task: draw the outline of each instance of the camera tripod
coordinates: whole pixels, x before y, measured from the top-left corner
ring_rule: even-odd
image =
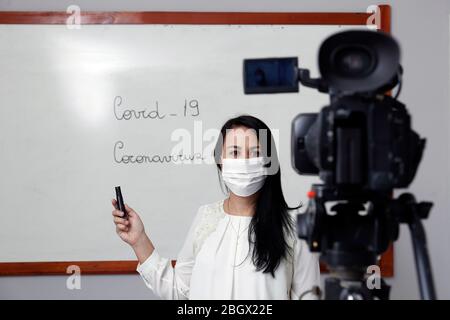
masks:
[[[310,199],[306,212],[297,216],[297,228],[299,238],[306,240],[311,250],[317,252],[321,252],[321,259],[330,269],[331,276],[325,282],[325,300],[355,300],[388,299],[390,288],[380,277],[379,285],[369,289],[367,268],[376,264],[378,256],[387,250],[391,242],[398,239],[400,223],[405,223],[409,225],[414,252],[416,269],[418,277],[421,299],[434,300],[436,297],[430,261],[427,248],[425,231],[421,221],[427,218],[432,207],[432,202],[417,202],[412,194],[406,193],[393,200],[390,194],[377,192],[359,192],[355,190],[345,190],[323,185],[313,185],[312,190],[309,194]],[[326,209],[325,202],[337,202],[330,210]],[[369,203],[367,210],[363,205]]]

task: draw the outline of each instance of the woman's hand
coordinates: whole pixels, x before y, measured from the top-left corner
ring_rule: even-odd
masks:
[[[123,219],[123,212],[119,211],[117,207],[117,203],[115,199],[112,199],[112,204],[115,210],[112,211],[114,222],[116,226],[116,231],[121,239],[132,247],[140,263],[144,263],[147,259],[154,252],[154,247],[152,243],[145,233],[144,226],[139,216],[132,208],[125,204],[125,208],[127,211],[128,219]]]
[[[123,219],[123,212],[118,210],[116,200],[112,198],[112,204],[115,210],[112,211],[114,222],[116,226],[116,231],[120,238],[131,246],[135,246],[141,239],[146,236],[143,223],[138,214],[130,207],[126,203],[125,205],[128,215],[128,219]]]

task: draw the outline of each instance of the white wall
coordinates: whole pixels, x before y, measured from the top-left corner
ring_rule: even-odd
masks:
[[[448,251],[450,236],[448,229],[450,222],[450,199],[448,195],[450,166],[449,145],[450,140],[449,111],[449,22],[450,4],[448,0],[387,0],[379,3],[389,3],[392,7],[392,31],[401,43],[403,51],[403,63],[405,70],[404,90],[400,100],[406,103],[413,116],[413,127],[422,135],[428,138],[428,146],[417,177],[411,189],[421,199],[434,201],[435,205],[430,218],[425,223],[428,234],[429,245],[439,298],[450,299],[450,277],[446,274],[450,266],[450,258]],[[347,0],[343,1],[329,0],[299,1],[291,0],[252,0],[242,1],[234,0],[220,1],[198,0],[194,1],[174,0],[143,1],[133,0],[74,1],[58,0],[24,1],[0,0],[0,10],[21,10],[64,11],[70,4],[77,4],[84,10],[115,11],[296,11],[365,11],[366,7],[377,2],[364,0]],[[0,277],[0,299],[10,298],[105,299],[113,298],[120,299],[143,299],[154,298],[137,276],[87,276],[82,279],[82,291],[67,291],[65,284],[66,278],[61,276],[19,277]],[[401,237],[395,247],[395,276],[390,282],[392,286],[392,299],[418,299],[418,290],[408,229],[402,226]]]

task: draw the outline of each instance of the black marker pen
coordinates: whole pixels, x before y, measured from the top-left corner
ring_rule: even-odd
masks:
[[[118,187],[115,187],[116,194],[116,198],[118,209],[119,210],[123,212],[124,212],[124,214],[123,218],[126,219],[128,218],[128,215],[126,210],[125,207],[122,195],[120,186],[116,186]]]

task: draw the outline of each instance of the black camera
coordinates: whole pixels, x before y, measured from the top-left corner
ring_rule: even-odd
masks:
[[[325,281],[326,299],[359,299],[388,298],[389,289],[386,284],[374,291],[368,289],[364,282],[367,268],[377,263],[379,255],[386,251],[391,243],[398,239],[400,222],[409,224],[412,236],[422,298],[435,299],[434,287],[421,219],[427,218],[432,206],[430,202],[417,202],[412,194],[404,194],[394,200],[393,189],[408,187],[415,177],[425,146],[425,141],[411,127],[411,118],[404,104],[397,100],[401,87],[403,70],[400,64],[400,48],[396,41],[387,34],[371,31],[345,31],[331,36],[322,43],[319,52],[319,70],[322,78],[311,79],[309,70],[298,68],[298,58],[244,59],[244,90],[246,94],[299,92],[298,83],[330,95],[330,104],[321,109],[319,113],[298,115],[292,122],[292,166],[301,175],[318,175],[324,183],[312,185],[306,212],[297,216],[297,236],[305,240],[312,251],[321,252],[321,258],[334,275]],[[388,92],[398,86],[397,93],[393,98]],[[324,206],[330,202],[334,203],[331,208]]]

